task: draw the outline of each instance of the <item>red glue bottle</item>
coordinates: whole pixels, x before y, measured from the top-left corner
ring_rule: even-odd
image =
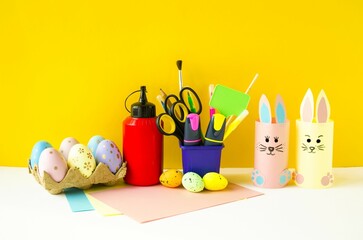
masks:
[[[125,109],[132,114],[123,121],[123,157],[127,164],[127,169],[124,181],[130,185],[145,186],[154,185],[159,183],[159,178],[163,171],[163,136],[158,129],[156,123],[156,116],[155,105],[152,103],[147,101],[146,90],[146,86],[141,86],[140,90],[135,91],[128,96],[125,101]],[[127,107],[126,103],[128,98],[132,95],[140,91],[140,96],[139,101],[131,105],[131,112]]]

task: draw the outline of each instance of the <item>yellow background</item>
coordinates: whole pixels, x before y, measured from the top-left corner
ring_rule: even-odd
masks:
[[[250,114],[240,127],[226,140],[222,155],[222,167],[253,167],[254,122],[258,117],[258,102],[261,94],[265,93],[273,106],[277,92],[283,96],[291,123],[290,148],[290,167],[295,167],[295,119],[299,118],[300,103],[307,89],[311,87],[315,99],[320,89],[324,89],[330,101],[332,118],[335,122],[334,149],[334,167],[363,165],[361,148],[362,128],[362,72],[363,40],[362,33],[363,15],[362,0],[289,1],[108,1],[62,0],[22,1],[9,0],[0,2],[0,129],[0,165],[11,166],[26,166],[33,146],[38,140],[47,140],[57,149],[64,138],[71,136],[86,144],[93,135],[99,134],[114,141],[122,149],[122,121],[128,114],[123,105],[127,95],[142,85],[147,85],[149,100],[157,104],[157,113],[163,112],[155,99],[161,87],[168,93],[176,93],[178,89],[178,77],[176,60],[182,59],[184,84],[193,87],[203,99],[202,125],[204,130],[208,121],[208,87],[209,83],[222,84],[244,92],[257,71],[261,76],[250,91],[251,101],[249,107]],[[175,137],[164,137],[164,163],[165,168],[181,166],[181,153]],[[137,99],[131,98],[130,103]]]

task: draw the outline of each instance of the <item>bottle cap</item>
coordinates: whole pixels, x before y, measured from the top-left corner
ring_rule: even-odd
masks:
[[[131,117],[138,118],[149,118],[154,117],[156,116],[155,105],[147,100],[146,91],[146,86],[141,86],[140,89],[140,97],[138,102],[132,104],[131,107]]]

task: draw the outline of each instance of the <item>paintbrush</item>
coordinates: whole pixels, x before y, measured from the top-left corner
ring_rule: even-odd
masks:
[[[239,116],[231,115],[229,116],[227,116],[227,120],[226,127],[228,128],[231,123],[236,120],[237,122],[241,122],[242,121],[238,121],[236,118],[240,117]],[[250,83],[246,91],[245,92],[246,96],[247,95],[249,91],[259,76],[259,75],[260,74],[256,73],[253,79]],[[241,112],[242,116],[244,115],[243,112]]]
[[[182,60],[177,60],[176,64],[178,68],[179,80],[179,90],[181,91],[183,87],[182,72]]]

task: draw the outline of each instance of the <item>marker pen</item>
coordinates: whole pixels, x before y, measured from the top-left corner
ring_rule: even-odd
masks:
[[[184,146],[197,146],[202,144],[202,137],[200,123],[200,119],[199,115],[194,113],[190,113],[187,117],[185,122],[184,131]]]
[[[226,119],[224,115],[217,113],[212,116],[212,117],[208,125],[207,131],[205,135],[205,141],[204,145],[222,145],[224,136],[226,123]]]

